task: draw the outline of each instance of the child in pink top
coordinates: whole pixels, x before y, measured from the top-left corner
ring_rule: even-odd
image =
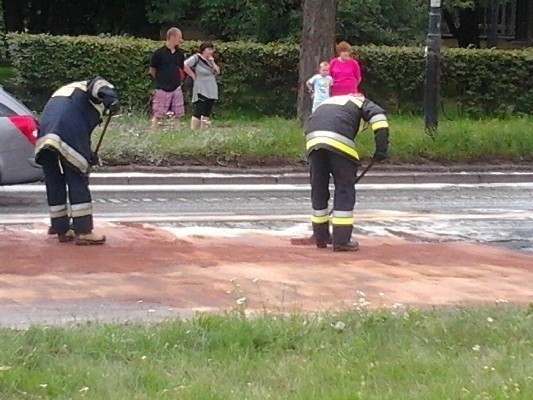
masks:
[[[359,85],[361,81],[361,70],[358,61],[352,58],[352,51],[351,47],[348,43],[343,41],[336,46],[338,57],[334,58],[330,63],[330,74],[333,79],[333,85],[331,89],[331,95],[334,96],[359,93]]]

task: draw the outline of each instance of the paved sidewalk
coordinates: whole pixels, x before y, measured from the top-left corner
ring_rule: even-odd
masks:
[[[226,173],[204,172],[94,172],[91,177],[91,184],[96,185],[215,185],[250,184],[307,184],[309,180],[308,173],[303,172],[285,173]],[[362,179],[360,183],[373,184],[412,184],[435,183],[464,184],[495,183],[514,183],[533,182],[533,169],[529,171],[495,171],[489,172],[479,171],[419,172],[415,171],[399,172],[389,171],[385,172],[371,171]]]

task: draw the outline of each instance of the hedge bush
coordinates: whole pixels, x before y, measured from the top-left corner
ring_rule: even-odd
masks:
[[[146,107],[153,85],[146,68],[152,52],[162,44],[149,40],[126,37],[76,37],[18,34],[9,34],[7,38],[10,57],[18,73],[16,83],[19,92],[41,103],[55,88],[69,81],[100,74],[111,80],[120,91],[123,101],[135,108]],[[468,115],[501,115],[516,112],[533,114],[533,53],[532,49],[518,50],[504,50],[446,49],[443,54],[443,99],[456,105]],[[266,45],[248,42],[215,43],[218,61],[223,71],[220,81],[221,105],[225,108],[263,114],[292,116],[295,112],[297,92],[299,47],[294,44],[279,43]],[[425,65],[423,49],[414,47],[387,47],[367,46],[354,49],[363,67],[363,88],[366,94],[393,111],[420,111],[422,103]],[[189,55],[198,47],[198,42],[185,42],[183,48]]]

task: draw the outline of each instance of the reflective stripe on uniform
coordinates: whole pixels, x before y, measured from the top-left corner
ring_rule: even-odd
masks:
[[[73,148],[63,141],[59,135],[53,133],[49,133],[38,139],[36,144],[35,151],[36,156],[40,151],[46,148],[50,147],[54,149],[60,153],[68,162],[83,173],[87,173],[89,169],[89,165],[86,159],[79,153]]]
[[[371,119],[370,117],[369,123],[371,124],[371,128],[373,131],[377,131],[379,129],[388,128],[389,126],[388,121],[385,115],[381,113],[376,115],[374,115]]]
[[[329,215],[329,213],[328,209],[324,209],[322,210],[313,210],[312,214],[314,215],[312,216],[325,216]]]
[[[68,205],[65,204],[61,205],[49,206],[49,212],[50,218],[59,218],[67,216],[67,206]]]
[[[64,86],[60,88],[53,93],[52,97],[69,97],[73,94],[76,89],[78,89],[84,92],[88,91],[87,81],[82,81],[80,82],[74,82],[70,84]],[[97,104],[92,101],[88,101],[101,115],[104,110],[104,106],[101,104]],[[114,87],[106,81],[102,79],[102,84],[97,83],[95,86],[99,85],[96,93],[104,86],[108,86],[112,88]],[[93,92],[95,91],[93,87]],[[94,96],[95,98],[98,96]]]
[[[92,203],[79,203],[81,204],[77,204],[71,205],[71,217],[75,218],[78,217],[82,217],[92,215]]]
[[[388,122],[386,121],[379,121],[372,124],[371,125],[372,130],[375,131],[380,130],[378,129],[388,128],[389,126]]]
[[[325,209],[321,210],[313,210],[312,216],[311,219],[312,222],[317,224],[321,224],[329,222],[329,214],[328,209]]]
[[[333,225],[352,225],[354,222],[353,211],[338,211],[334,210],[332,214],[332,220],[331,220]]]
[[[335,225],[353,225],[354,221],[354,218],[352,217],[333,217],[331,220],[332,224]]]
[[[322,104],[344,105],[350,102],[354,103],[357,107],[362,108],[365,100],[365,98],[360,96],[344,95],[341,95],[337,96],[333,96],[328,98],[321,103]]]
[[[306,135],[306,141],[307,139],[306,147],[308,151],[313,149],[316,145],[324,144],[332,147],[358,160],[359,156],[355,148],[355,142],[347,137],[334,132],[328,131],[315,131]]]
[[[83,90],[81,91],[87,92],[87,83],[83,81],[79,82],[74,82],[70,84],[64,86],[60,88],[53,93],[51,97],[70,97],[76,89]]]
[[[383,121],[387,121],[387,116],[386,118],[385,114],[377,114],[370,118],[370,120],[368,121],[371,125],[372,124],[376,122]]]
[[[93,85],[91,92],[91,94],[94,99],[98,99],[98,93],[102,88],[107,87],[113,89],[114,89],[114,86],[106,80],[102,78],[99,78]],[[102,116],[105,110],[105,106],[101,103],[96,103],[92,101],[89,102],[96,108],[96,109]]]
[[[105,106],[102,103],[98,104],[92,101],[89,101],[90,104],[98,111],[100,115],[104,115],[103,114],[105,110]]]
[[[329,223],[329,217],[328,215],[322,216],[314,216],[314,214],[311,218],[312,223],[319,224]]]
[[[102,88],[107,87],[113,89],[113,85],[104,79],[98,79],[93,85],[91,92],[91,94],[94,98],[98,98],[98,93]]]
[[[358,160],[359,156],[356,150],[334,139],[322,137],[324,138],[319,137],[311,140],[307,142],[307,150],[312,150],[316,146],[322,144],[330,146]]]
[[[374,115],[372,118],[370,118],[369,122],[373,131],[377,131],[379,129],[388,128],[389,126],[387,118],[387,117],[382,113]]]
[[[355,151],[355,144],[353,140],[347,137],[332,131],[313,131],[306,135],[306,138],[308,141],[319,137],[325,137],[329,138],[334,139],[348,146],[353,148]]]

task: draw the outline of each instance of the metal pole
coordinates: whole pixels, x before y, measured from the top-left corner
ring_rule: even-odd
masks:
[[[441,17],[442,13],[441,0],[430,0],[430,6],[427,38],[426,45],[426,76],[425,89],[424,104],[425,124],[426,130],[430,135],[437,129],[440,98],[440,94],[441,54]]]

